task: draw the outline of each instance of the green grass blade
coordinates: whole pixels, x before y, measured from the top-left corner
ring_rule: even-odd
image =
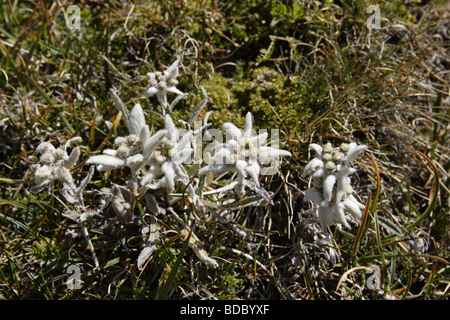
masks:
[[[188,247],[190,238],[192,233],[192,229],[191,229],[185,241],[176,261],[168,277],[158,295],[156,298],[158,300],[163,300],[167,299],[171,288],[173,287],[173,282],[174,284],[175,277],[180,267],[183,258],[186,251]]]
[[[438,198],[440,184],[439,177],[439,173],[436,166],[434,165],[433,161],[423,154],[419,152],[416,152],[420,155],[429,163],[433,170],[435,179],[435,191],[433,195],[433,197],[429,205],[422,215],[413,223],[412,223],[405,228],[409,231],[411,230],[418,225],[431,213],[437,202]]]

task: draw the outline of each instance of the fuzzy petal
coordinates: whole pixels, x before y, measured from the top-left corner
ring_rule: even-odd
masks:
[[[324,166],[324,164],[322,160],[318,158],[314,158],[305,166],[304,171],[302,175],[303,177],[310,174],[312,172],[316,171],[316,169],[325,167]]]
[[[253,118],[253,116],[250,111],[246,115],[246,117],[244,127],[244,137],[249,138],[252,136]]]
[[[39,144],[35,151],[36,154],[39,155],[48,151],[52,152],[56,150],[54,146],[51,143],[47,142],[43,142]]]
[[[345,193],[345,187],[350,184],[350,180],[348,176],[340,171],[337,176],[336,187],[337,191],[336,192],[336,202],[339,203],[342,199]]]
[[[150,138],[150,131],[148,125],[144,125],[141,130],[139,134],[139,139],[141,142],[144,147],[145,145],[145,144]]]
[[[156,77],[155,72],[148,72],[147,75],[149,79],[149,81],[152,81],[156,79]]]
[[[192,142],[193,138],[192,131],[189,131],[185,134],[184,134],[178,142],[176,146],[176,148],[177,152],[178,152],[186,148]]]
[[[127,158],[126,161],[126,165],[130,167],[133,167],[140,166],[141,163],[142,165],[143,159],[143,155],[141,154],[137,154]]]
[[[330,174],[324,179],[323,186],[323,192],[325,200],[330,201],[332,201],[331,200],[333,193],[334,186],[336,181],[336,177],[334,174]]]
[[[253,181],[258,187],[259,185],[259,177],[258,179],[260,168],[259,170],[259,165],[256,163],[252,164],[252,165],[245,167],[245,170],[249,175]]]
[[[184,95],[185,94],[174,86],[168,86],[166,89],[167,92],[169,92],[182,96],[180,95]]]
[[[254,144],[256,146],[260,146],[267,145],[268,132],[266,131],[267,132],[263,132],[255,136],[250,137],[250,142]]]
[[[348,164],[356,159],[359,154],[366,149],[367,149],[367,146],[365,145],[359,145],[359,146],[354,143],[350,143],[350,148],[345,159],[345,164],[349,165]]]
[[[176,98],[172,100],[172,101],[169,106],[169,110],[171,113],[174,107],[175,107],[177,103],[189,95],[180,91],[174,87],[168,87],[166,91],[172,92],[177,94]]]
[[[148,98],[151,97],[158,93],[158,89],[156,87],[152,86],[148,86],[146,89],[145,95],[147,99]]]
[[[83,179],[80,183],[77,190],[77,193],[81,194],[81,193],[91,180],[94,173],[95,166],[93,165],[91,165],[88,172],[87,176],[83,178]]]
[[[327,201],[323,201],[320,205],[318,211],[318,216],[321,227],[321,228],[325,231],[328,226],[332,226],[334,224],[334,220],[333,213]]]
[[[87,160],[86,164],[92,164],[99,165],[98,169],[101,171],[108,171],[110,170],[119,168],[124,166],[125,165],[125,161],[124,160],[106,155],[96,155],[98,156],[93,156],[91,157]]]
[[[320,156],[322,153],[323,149],[320,145],[313,143],[312,142],[309,146],[310,149],[314,150],[317,155]]]
[[[347,199],[352,201],[353,202],[358,205],[358,206],[361,210],[365,209],[365,205],[361,203],[352,195],[348,195],[347,198]]]
[[[64,146],[66,147],[64,148],[67,148],[74,144],[79,143],[83,142],[82,141],[82,138],[77,136],[78,137],[69,138],[71,139],[67,140]]]
[[[129,120],[130,114],[129,116],[129,112],[121,98],[118,96],[114,89],[110,89],[110,94],[117,108],[121,113],[122,111],[123,118],[126,125],[128,127]]]
[[[349,199],[345,199],[342,203],[342,204],[350,213],[358,222],[361,219],[362,215],[361,210],[357,203]]]
[[[78,159],[80,154],[80,149],[77,147],[73,149],[69,157],[65,162],[64,165],[66,168],[70,168],[73,166],[74,166]]]
[[[322,168],[320,168],[316,170],[312,175],[313,179],[316,179],[323,178],[324,174],[325,174],[325,170]]]
[[[335,222],[339,223],[345,227],[348,228],[350,228],[350,226],[346,220],[344,210],[341,205],[338,205],[334,204],[332,208],[333,211],[333,215]]]
[[[43,180],[29,189],[33,193],[37,193],[43,190],[52,180],[53,179],[45,179],[47,180]]]
[[[245,178],[247,175],[245,168],[246,168],[247,164],[247,162],[243,160],[237,160],[235,165],[235,169],[240,176]]]
[[[228,161],[227,162],[227,157],[232,154],[231,150],[230,150],[227,148],[221,148],[215,152],[213,157],[212,158],[213,161],[218,164],[233,164]]]
[[[155,177],[153,173],[151,172],[147,172],[147,173],[143,175],[140,181],[141,185],[148,185],[154,178]]]
[[[52,180],[51,175],[52,177],[52,172],[51,167],[47,165],[43,165],[36,170],[35,175],[35,181],[36,183],[40,183],[43,181],[50,181]]]
[[[178,59],[172,63],[164,72],[164,74],[167,80],[174,79],[178,76],[179,72],[179,67],[178,69],[179,61]]]
[[[56,179],[68,185],[72,188],[74,188],[73,179],[69,169],[68,169],[64,167],[60,167],[56,170],[54,170],[55,176]]]
[[[189,177],[185,169],[182,165],[178,163],[175,163],[174,162],[173,167],[175,171],[177,181],[180,181],[186,184],[189,182]]]
[[[116,157],[117,153],[117,150],[110,149],[106,149],[104,150],[103,151],[103,155],[107,155],[109,156]]]
[[[143,148],[144,162],[146,162],[154,150],[164,137],[166,136],[167,132],[166,130],[160,130],[153,135],[147,140],[146,141],[142,141],[143,143]]]
[[[228,142],[230,139],[234,139],[236,140],[242,137],[243,135],[243,134],[242,130],[238,128],[233,124],[229,122],[225,123],[224,123],[222,127],[223,130],[226,131],[226,137]]]
[[[154,190],[167,186],[166,179],[164,176],[163,178],[159,179],[156,183],[148,184],[147,182],[146,186],[149,188]]]
[[[172,165],[173,164],[169,162],[165,162],[161,167],[162,171],[164,172],[165,178],[165,182],[167,189],[168,187],[169,192],[173,191],[175,188],[175,171]]]
[[[129,133],[138,136],[140,135],[142,129],[145,125],[145,118],[142,109],[141,105],[139,103],[134,106],[134,107],[130,113],[130,116],[128,125]]]
[[[278,160],[282,157],[289,157],[293,155],[289,152],[289,151],[277,149],[269,147],[259,147],[259,152],[258,159],[262,165],[263,164],[276,160]]]
[[[170,115],[168,113],[165,117],[165,128],[167,132],[167,138],[172,141],[176,143],[177,142],[179,138],[179,134],[177,129]]]
[[[223,164],[211,164],[199,170],[198,174],[200,175],[204,175],[207,174],[211,172],[216,173],[220,173],[233,170],[235,166]]]
[[[172,159],[173,162],[176,163],[190,164],[192,161],[193,148],[186,148],[177,153]]]
[[[125,137],[120,137],[122,136],[118,137],[114,140],[114,144],[117,146],[122,145],[120,144],[125,143],[127,138]]]

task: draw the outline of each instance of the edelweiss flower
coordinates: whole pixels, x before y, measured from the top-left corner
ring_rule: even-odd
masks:
[[[114,144],[119,147],[115,150],[111,149],[104,150],[102,155],[93,156],[88,159],[87,164],[96,164],[99,171],[108,171],[126,166],[130,168],[134,177],[137,174],[158,144],[166,134],[165,130],[159,131],[150,137],[149,127],[145,123],[144,115],[140,104],[136,104],[127,118],[128,129],[130,134],[125,137],[120,137],[116,138]]]
[[[309,162],[305,168],[303,176],[311,175],[313,188],[308,189],[305,193],[305,201],[310,200],[315,204],[320,224],[323,229],[334,224],[340,224],[348,228],[350,227],[343,212],[348,211],[358,221],[361,217],[361,211],[364,207],[353,195],[353,190],[349,176],[357,171],[353,168],[349,167],[350,163],[363,151],[368,147],[354,143],[343,143],[339,148],[335,148],[329,143],[323,146],[316,144],[311,144],[310,148],[316,152],[316,157]]]
[[[252,128],[252,114],[248,111],[244,126],[244,130],[241,130],[231,123],[224,123],[223,128],[227,133],[227,143],[217,144],[212,150],[214,154],[210,158],[210,164],[200,170],[198,174],[204,175],[210,172],[216,173],[230,171],[236,171],[238,175],[239,188],[238,192],[243,195],[244,181],[249,175],[254,183],[259,187],[259,176],[261,172],[260,164],[266,164],[285,156],[291,156],[290,152],[273,148],[267,146],[267,131],[256,136]]]
[[[189,177],[183,165],[190,160],[193,150],[191,146],[193,136],[192,131],[188,131],[180,137],[180,133],[171,119],[170,115],[165,115],[165,130],[167,134],[161,141],[161,143],[156,147],[146,163],[150,167],[144,175],[141,181],[141,185],[145,185],[151,189],[157,189],[165,186],[169,192],[175,190],[175,181],[180,181],[184,184],[189,183]]]
[[[29,189],[32,192],[39,192],[46,186],[52,183],[56,180],[63,182],[65,188],[76,190],[70,170],[75,164],[80,154],[80,151],[78,147],[74,148],[69,156],[66,151],[72,144],[81,142],[81,137],[76,137],[69,140],[61,147],[56,149],[53,145],[47,142],[42,142],[36,149],[36,154],[40,156],[39,163],[35,171],[35,181],[36,185]]]
[[[185,94],[175,87],[178,83],[177,79],[179,72],[178,65],[180,60],[177,60],[163,72],[151,72],[146,74],[149,78],[149,84],[146,90],[146,97],[156,96],[163,109],[164,114],[167,109],[170,113],[174,106],[180,99],[185,97]],[[170,92],[179,96],[170,104],[168,103],[167,98],[167,93]]]

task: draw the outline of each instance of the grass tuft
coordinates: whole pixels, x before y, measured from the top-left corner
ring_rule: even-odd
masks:
[[[326,300],[349,299],[447,300],[450,292],[450,225],[449,210],[450,170],[448,46],[449,5],[439,1],[392,1],[380,3],[381,29],[367,29],[369,1],[162,1],[86,1],[79,3],[81,30],[69,30],[66,19],[67,6],[45,1],[3,1],[0,8],[0,182],[0,299],[303,299]],[[31,166],[37,162],[34,150],[43,140],[58,145],[77,135],[83,139],[79,164],[72,171],[75,180],[82,180],[90,169],[83,163],[91,156],[111,147],[115,138],[127,131],[124,122],[108,92],[115,88],[129,110],[137,103],[142,104],[147,122],[154,132],[164,126],[156,99],[145,99],[146,73],[167,68],[176,58],[180,59],[179,90],[192,93],[174,108],[173,119],[187,121],[192,110],[208,96],[208,102],[198,115],[200,120],[211,110],[210,121],[216,129],[229,120],[242,128],[246,112],[253,112],[256,128],[280,129],[280,148],[288,150],[294,155],[282,166],[278,175],[263,177],[260,183],[273,192],[272,205],[265,207],[248,206],[228,209],[226,220],[219,209],[222,203],[211,203],[209,219],[199,218],[194,232],[210,256],[219,263],[215,269],[200,262],[187,237],[178,235],[179,222],[166,204],[141,201],[135,213],[140,218],[127,225],[113,219],[114,213],[110,207],[86,224],[99,264],[98,271],[79,225],[61,214],[68,206],[58,192],[60,185],[35,195],[28,190],[34,184]],[[354,142],[368,145],[370,152],[354,163],[359,170],[352,183],[361,202],[366,204],[362,221],[351,225],[351,230],[321,230],[303,197],[310,182],[302,178],[302,170],[310,158],[308,144]],[[86,194],[88,207],[94,210],[99,196],[112,184],[124,185],[130,175],[126,169],[105,173],[96,172],[88,188],[99,192]],[[152,220],[161,235],[143,269],[138,268],[137,260],[146,240],[139,230]],[[185,224],[192,215],[200,216],[191,203],[175,200],[186,191],[179,187],[170,207]],[[67,289],[68,268],[74,265],[81,269],[81,289]],[[154,198],[167,200],[169,195],[160,193]]]

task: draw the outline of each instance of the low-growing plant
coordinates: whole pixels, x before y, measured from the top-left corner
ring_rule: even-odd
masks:
[[[7,2],[1,6],[6,23],[0,23],[1,42],[0,149],[0,214],[2,245],[0,252],[0,298],[168,299],[173,298],[227,299],[279,298],[284,299],[431,299],[448,297],[448,142],[448,97],[445,67],[445,18],[430,4],[423,13],[416,4],[395,1],[380,4],[382,29],[370,29],[365,23],[367,2],[192,1],[182,2],[168,0],[159,2],[85,2],[81,4],[82,31],[65,28],[65,5],[28,2]]]

